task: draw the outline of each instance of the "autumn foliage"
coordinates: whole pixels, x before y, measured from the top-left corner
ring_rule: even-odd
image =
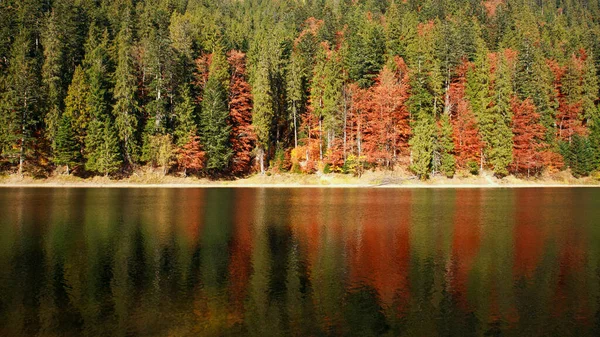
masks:
[[[204,167],[205,155],[204,151],[201,150],[200,139],[198,136],[191,134],[188,141],[185,145],[178,149],[176,154],[177,158],[178,165],[184,170],[184,175],[191,171],[196,172],[200,170]]]
[[[448,92],[448,103],[450,107],[450,112],[452,117],[453,135],[455,150],[456,163],[458,168],[467,168],[468,162],[474,162],[479,163],[483,147],[476,119],[465,95],[466,79],[466,74],[472,64],[468,62],[463,62],[457,70],[457,78],[450,84]]]
[[[232,71],[229,96],[229,114],[231,129],[230,141],[233,150],[233,154],[230,166],[231,173],[235,175],[240,175],[250,173],[252,166],[252,151],[256,145],[254,143],[256,138],[251,125],[252,119],[252,98],[251,89],[246,79],[246,75],[245,54],[238,51],[231,51],[228,56],[228,61]]]
[[[402,157],[408,156],[408,140],[410,136],[409,114],[406,104],[409,94],[408,68],[402,58],[395,57],[393,67],[385,66],[378,75],[375,85],[367,89],[355,88],[356,93],[353,97],[353,106],[354,112],[351,116],[353,119],[351,123],[352,130],[355,134],[355,143],[362,144],[361,154],[366,156],[368,162],[386,167],[391,167]]]
[[[511,103],[513,114],[513,160],[511,167],[513,172],[530,175],[539,171],[543,168],[544,164],[543,149],[545,146],[542,142],[544,137],[545,129],[539,122],[540,115],[535,111],[535,107],[530,99],[521,102],[518,98],[514,97]]]

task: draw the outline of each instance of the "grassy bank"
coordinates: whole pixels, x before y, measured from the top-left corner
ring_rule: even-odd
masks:
[[[348,187],[415,188],[419,187],[442,188],[460,188],[509,187],[541,187],[600,186],[600,182],[590,177],[576,179],[569,172],[562,172],[529,179],[510,176],[500,179],[494,177],[488,172],[475,176],[457,176],[451,179],[437,175],[426,181],[421,181],[404,172],[393,172],[387,171],[367,172],[359,178],[351,175],[333,173],[329,174],[293,174],[289,173],[269,174],[256,174],[246,178],[231,180],[212,180],[205,178],[170,176],[153,171],[135,172],[127,178],[117,180],[106,177],[83,178],[67,175],[57,175],[42,179],[37,179],[25,176],[11,175],[0,176],[0,187]]]

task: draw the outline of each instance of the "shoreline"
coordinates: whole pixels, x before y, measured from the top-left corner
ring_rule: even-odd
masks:
[[[86,179],[72,176],[57,176],[41,179],[12,175],[0,177],[0,188],[183,188],[187,189],[196,188],[271,188],[275,189],[298,188],[322,188],[383,189],[495,189],[518,188],[586,188],[600,187],[600,182],[590,177],[577,179],[566,173],[529,179],[522,179],[512,176],[501,179],[496,178],[487,173],[477,176],[466,176],[450,178],[437,176],[425,181],[417,180],[412,176],[402,172],[369,172],[360,178],[337,173],[325,174],[304,175],[285,173],[266,175],[258,174],[234,180],[210,180],[205,178],[166,176],[150,172],[138,174],[121,180],[112,180],[106,177],[94,177]]]

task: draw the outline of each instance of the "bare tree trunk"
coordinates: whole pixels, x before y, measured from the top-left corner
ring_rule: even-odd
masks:
[[[261,147],[259,148],[259,152],[258,154],[260,166],[261,172],[261,174],[263,174],[265,173],[264,160],[264,156],[265,152],[263,148]]]
[[[24,157],[25,139],[25,134],[26,130],[25,123],[26,116],[27,102],[27,95],[25,95],[24,100],[24,104],[22,113],[21,128],[21,138],[20,145],[19,162],[19,166],[18,173],[22,178],[23,174]]]
[[[295,148],[299,147],[298,146],[297,127],[297,114],[296,107],[296,103],[294,100],[293,105],[293,114],[294,130],[294,134]]]

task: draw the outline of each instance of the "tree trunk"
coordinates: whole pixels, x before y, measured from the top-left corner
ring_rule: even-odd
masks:
[[[265,152],[263,148],[261,147],[259,148],[259,152],[258,154],[260,166],[261,174],[263,174],[265,173],[264,160],[264,154]]]

